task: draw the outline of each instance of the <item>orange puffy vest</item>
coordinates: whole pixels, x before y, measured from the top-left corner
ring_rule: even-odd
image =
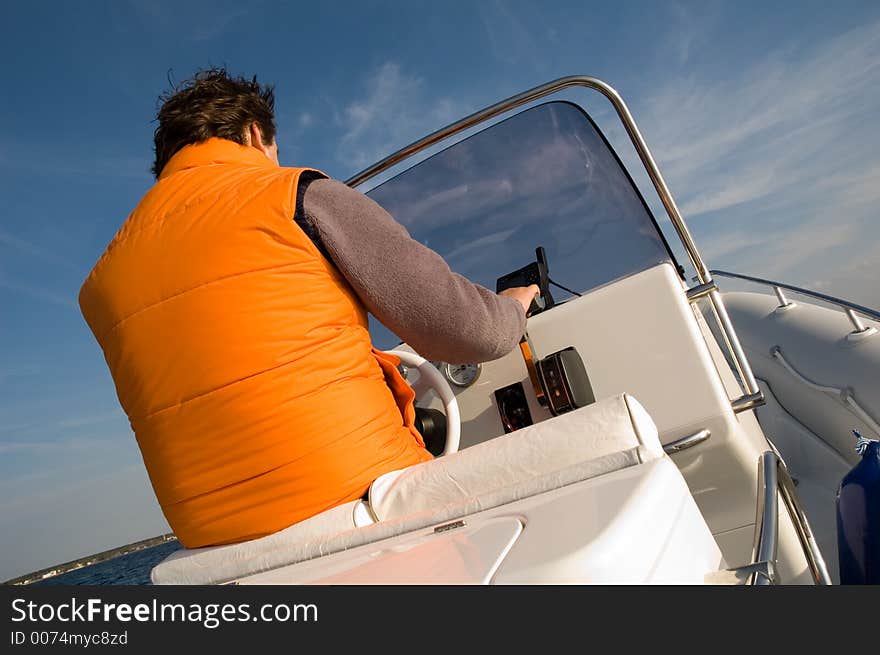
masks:
[[[82,313],[104,352],[122,406],[128,416],[161,508],[182,544],[190,548],[241,541],[270,534],[334,506],[360,497],[380,474],[431,459],[414,424],[413,393],[396,369],[397,359],[372,349],[365,308],[342,276],[293,221],[298,180],[303,169],[278,167],[258,150],[217,138],[183,148],[167,163],[156,185],[148,192],[108,246],[83,285],[79,298]]]

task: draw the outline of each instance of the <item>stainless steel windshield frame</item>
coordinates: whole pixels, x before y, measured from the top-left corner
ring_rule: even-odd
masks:
[[[713,285],[711,275],[698,250],[692,236],[658,167],[627,106],[617,91],[602,80],[587,76],[568,76],[549,82],[508,98],[453,123],[399,150],[348,179],[345,184],[355,187],[396,165],[407,158],[424,150],[447,138],[514,109],[571,87],[584,87],[599,92],[611,102],[631,140],[691,262],[696,270],[701,289]],[[727,312],[717,286],[706,294],[722,331],[726,345],[731,353],[745,393],[730,403],[734,412],[747,411],[764,403],[764,399]],[[697,302],[696,298],[689,302]]]

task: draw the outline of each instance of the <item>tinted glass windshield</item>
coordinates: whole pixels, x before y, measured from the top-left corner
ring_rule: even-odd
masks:
[[[409,230],[413,237],[443,256],[453,270],[494,291],[496,279],[535,260],[535,247],[545,247],[552,279],[576,291],[586,291],[672,258],[643,200],[594,124],[578,106],[565,102],[553,102],[534,107],[459,142],[367,192]],[[373,323],[372,334],[378,347],[390,348],[400,341]],[[555,299],[563,299],[569,294],[553,289]]]

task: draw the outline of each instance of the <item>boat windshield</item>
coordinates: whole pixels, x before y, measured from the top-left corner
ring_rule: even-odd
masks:
[[[597,127],[581,108],[569,102],[548,102],[519,113],[449,147],[379,185],[366,193],[406,227],[413,237],[440,254],[454,271],[494,291],[496,279],[535,260],[535,247],[544,246],[552,279],[581,293],[674,258],[643,199]],[[378,348],[392,348],[400,341],[374,320],[370,331]],[[552,289],[557,302],[569,294]]]

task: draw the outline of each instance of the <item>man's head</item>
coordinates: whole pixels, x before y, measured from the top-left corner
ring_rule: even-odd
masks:
[[[155,157],[152,172],[157,179],[168,160],[183,147],[215,137],[258,148],[277,164],[277,147],[275,143],[274,104],[274,87],[257,84],[256,75],[251,81],[241,77],[232,77],[223,69],[211,68],[197,73],[160,98],[162,105],[157,114],[158,126],[154,133]]]

